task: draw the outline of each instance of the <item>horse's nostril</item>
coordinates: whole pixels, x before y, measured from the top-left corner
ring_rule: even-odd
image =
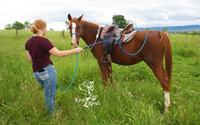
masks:
[[[77,45],[79,45],[79,41],[75,41],[77,42]]]
[[[73,45],[72,42],[71,45]]]

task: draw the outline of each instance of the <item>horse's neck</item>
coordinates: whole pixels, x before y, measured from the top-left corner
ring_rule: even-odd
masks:
[[[82,20],[83,34],[82,39],[87,43],[85,44],[89,45],[93,44],[96,38],[96,34],[98,29],[98,25],[97,24],[93,24],[93,23]]]

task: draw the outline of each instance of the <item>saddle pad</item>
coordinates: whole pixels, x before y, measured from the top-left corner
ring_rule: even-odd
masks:
[[[104,35],[106,31],[107,31],[110,26],[108,25],[106,25],[101,34],[100,37],[101,40],[104,40]]]
[[[126,43],[130,41],[138,31],[139,30],[134,30],[136,31],[132,31],[131,33],[123,35],[121,38],[121,41],[124,43]]]

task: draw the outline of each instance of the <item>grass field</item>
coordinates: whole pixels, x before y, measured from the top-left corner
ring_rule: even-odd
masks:
[[[113,75],[116,88],[114,91],[109,83],[109,89],[105,91],[104,89],[100,70],[96,61],[91,52],[81,52],[79,55],[79,62],[76,77],[70,89],[66,91],[64,91],[57,87],[57,91],[55,100],[56,104],[60,109],[55,117],[52,119],[46,114],[44,100],[44,90],[38,82],[34,78],[32,70],[32,64],[27,59],[24,46],[27,39],[33,35],[30,31],[20,31],[17,37],[14,30],[0,30],[0,115],[0,124],[5,125],[59,125],[63,124],[64,125],[96,125],[100,124],[111,125],[122,125],[126,124],[141,125],[199,125],[200,123],[200,65],[200,39],[198,35],[194,37],[190,34],[186,40],[185,34],[171,34],[170,37],[172,46],[173,62],[173,67],[171,91],[170,93],[172,105],[167,115],[163,116],[164,104],[163,93],[162,88],[159,82],[153,74],[149,67],[143,62],[130,66],[121,66],[113,63]],[[73,76],[76,64],[76,53],[69,56],[60,58],[51,56],[51,58],[57,71],[58,78],[58,82],[63,88],[67,88],[71,81]],[[96,101],[99,101],[99,105],[88,106],[89,108],[84,107],[84,102],[75,103],[75,98],[84,99],[84,92],[79,89],[79,85],[85,81],[94,81],[94,91],[90,92],[94,95],[97,95]],[[65,32],[65,36],[62,36],[61,32],[52,31],[48,31],[45,37],[46,37],[60,50],[73,49],[70,44],[71,38],[68,32]],[[82,41],[80,41],[80,47],[84,47],[87,45]]]

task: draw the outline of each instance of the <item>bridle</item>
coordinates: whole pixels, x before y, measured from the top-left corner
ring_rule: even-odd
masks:
[[[82,24],[81,24],[81,31],[79,35],[78,33],[72,33],[70,34],[72,36],[74,34],[78,36],[81,36],[82,37],[83,34],[83,28],[82,28]],[[80,35],[81,34],[81,35]]]

